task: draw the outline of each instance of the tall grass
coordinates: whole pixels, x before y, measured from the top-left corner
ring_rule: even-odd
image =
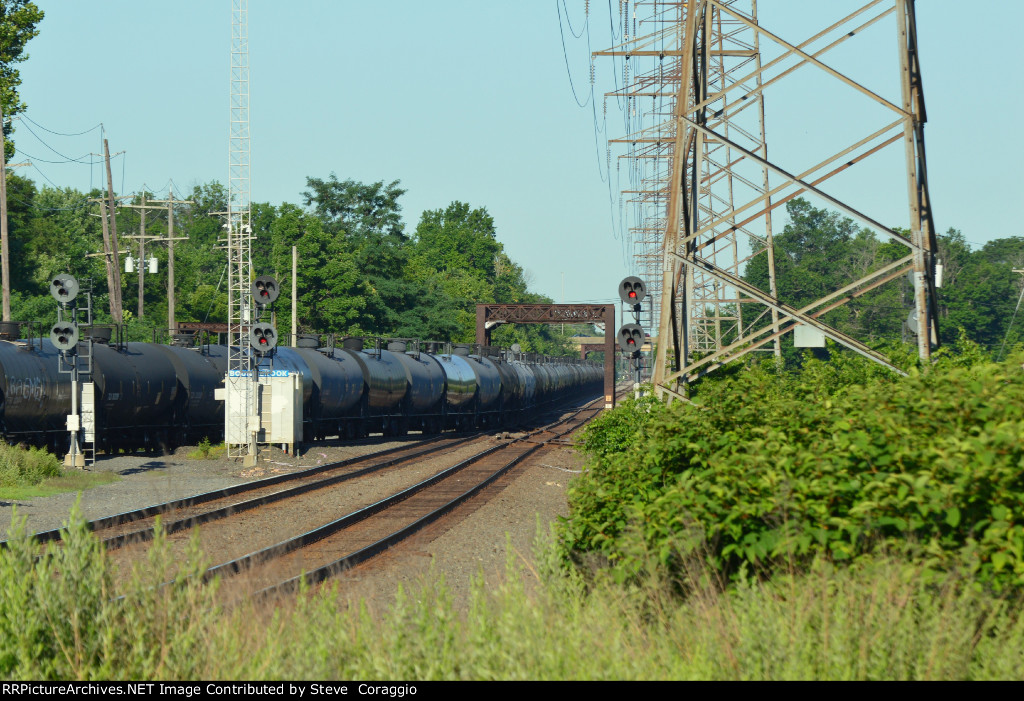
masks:
[[[561,570],[549,547],[540,559],[543,586],[529,590],[511,562],[503,586],[488,587],[476,579],[468,609],[458,610],[444,581],[436,576],[399,595],[385,612],[345,598],[341,585],[308,592],[272,607],[252,603],[229,611],[219,608],[217,593],[232,582],[203,584],[187,575],[200,571],[204,563],[196,546],[170,586],[170,550],[159,532],[149,553],[116,598],[112,570],[98,543],[76,516],[69,526],[64,547],[50,547],[42,558],[22,530],[0,556],[0,677],[10,679],[662,679],[1024,679],[1024,626],[1019,599],[981,593],[969,579],[953,576],[940,581],[924,576],[918,565],[881,558],[838,570],[819,559],[807,574],[783,574],[765,582],[747,580],[723,590],[700,562],[687,569],[687,582],[665,582],[653,574],[626,588],[605,578],[585,588],[576,574]]]
[[[58,459],[52,454],[40,448],[15,446],[0,441],[0,487],[14,487],[35,485],[47,478],[61,476],[62,468]]]
[[[216,584],[207,587],[189,576],[204,568],[195,540],[186,565],[170,576],[173,561],[160,527],[146,561],[135,566],[125,587],[114,587],[114,569],[95,536],[87,529],[76,504],[64,534],[63,545],[50,543],[41,557],[37,545],[25,534],[24,521],[13,520],[8,547],[0,551],[0,678],[16,680],[47,679],[93,680],[98,679],[155,679],[202,678],[213,672],[203,652],[211,646],[207,636],[221,622],[215,608]]]
[[[63,469],[59,458],[41,448],[13,446],[0,441],[0,499],[21,500],[83,490],[121,480],[119,476],[110,472],[93,472],[76,469]]]

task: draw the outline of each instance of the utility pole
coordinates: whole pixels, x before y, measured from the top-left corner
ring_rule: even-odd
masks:
[[[292,246],[292,289],[291,310],[292,314],[291,325],[291,344],[293,348],[297,346],[297,263],[298,259],[297,250],[297,246]]]
[[[115,255],[111,246],[106,205],[102,198],[95,201],[99,203],[102,228],[102,236],[104,249],[103,253],[107,278],[108,300],[111,318],[115,323],[120,316],[119,311],[115,314],[116,299],[113,273],[113,269],[119,265],[119,252]]]
[[[85,257],[94,257],[100,255],[104,257],[106,270],[108,297],[111,319],[115,321],[120,318],[120,311],[115,315],[115,300],[119,303],[120,295],[114,295],[114,269],[118,268],[121,254],[129,251],[114,250],[111,245],[107,214],[106,197],[90,198],[89,202],[98,203],[101,212],[90,216],[98,216],[101,220],[103,244],[104,248],[103,253],[89,254]],[[125,199],[123,196],[115,199]]]
[[[175,200],[173,196],[173,182],[170,187],[167,200],[154,200],[153,203],[167,204],[168,231],[166,240],[168,247],[168,332],[172,335],[177,332],[177,325],[175,315],[174,245],[175,240],[188,240],[188,236],[174,238],[174,226],[173,205],[178,204],[193,204],[191,200]]]
[[[6,179],[7,168],[28,163],[6,165],[5,151],[6,139],[4,136],[0,141],[0,275],[2,275],[2,321],[7,322],[11,320],[10,294],[10,260],[7,203],[7,186]],[[2,106],[0,106],[0,134],[2,134],[3,117]]]
[[[119,249],[116,225],[116,204],[112,187],[112,177],[108,141],[104,138],[104,154],[108,188],[108,199],[107,212],[109,212],[110,221],[109,240],[105,234],[103,243],[108,247],[107,251],[111,285],[109,289],[112,323],[119,324],[123,323],[123,315],[120,268],[116,261],[112,266],[109,256],[112,254],[116,256]]]
[[[147,239],[160,239],[160,236],[147,236],[145,232],[146,220],[146,210],[161,210],[165,207],[158,205],[146,204],[147,195],[144,191],[141,196],[141,204],[123,205],[127,208],[140,210],[140,233],[136,236],[127,236],[130,238],[139,240],[139,254],[137,266],[138,280],[138,295],[137,318],[141,320],[144,316],[144,279],[146,263],[145,250],[145,243]]]
[[[0,245],[2,261],[2,296],[2,321],[6,322],[11,320],[10,293],[10,261],[8,228],[6,178],[6,164],[5,155],[6,137],[1,137],[0,142]],[[0,106],[0,135],[2,135],[3,117],[2,106]]]
[[[139,263],[137,268],[138,276],[138,295],[137,318],[141,320],[144,316],[144,278],[146,266],[145,247],[146,236],[145,233],[146,214],[145,207],[146,195],[144,191],[142,198],[142,208],[140,212],[139,259]]]

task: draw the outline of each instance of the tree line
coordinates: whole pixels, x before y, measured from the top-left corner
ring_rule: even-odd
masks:
[[[254,273],[274,275],[281,282],[282,298],[275,307],[277,326],[282,333],[291,326],[292,246],[298,248],[297,321],[299,332],[332,333],[342,336],[402,337],[461,342],[475,340],[475,303],[552,303],[550,298],[531,292],[522,266],[511,259],[498,239],[495,221],[485,208],[456,201],[441,209],[424,211],[413,233],[405,232],[400,199],[405,192],[398,181],[367,183],[339,179],[333,172],[326,178],[309,177],[300,204],[252,204],[253,262]],[[56,312],[47,288],[53,275],[67,272],[92,286],[96,321],[113,324],[110,312],[103,249],[98,189],[87,193],[71,188],[38,187],[32,180],[11,174],[8,178],[13,320],[51,322]],[[137,242],[127,237],[139,233],[144,211],[146,236],[167,237],[169,211],[173,212],[174,236],[189,237],[174,244],[175,321],[222,322],[227,318],[226,256],[222,249],[223,218],[214,214],[227,209],[227,189],[219,182],[196,185],[173,209],[143,210],[120,207],[116,216],[120,248],[138,258]],[[167,333],[167,248],[158,238],[146,241],[146,256],[158,258],[158,273],[145,275],[142,319],[134,302],[138,277],[130,273],[121,275],[127,336],[140,340]],[[519,343],[524,351],[559,354],[571,352],[556,327],[504,325],[492,334],[494,344]],[[128,204],[161,199],[162,193],[137,193]],[[567,326],[568,335],[587,330]]]
[[[997,354],[1005,343],[1006,350],[1022,340],[1024,316],[1015,314],[1024,278],[1012,270],[1024,268],[1024,237],[1014,236],[992,240],[973,251],[960,231],[952,228],[939,235],[936,257],[942,268],[937,311],[942,344],[949,345],[962,335]],[[779,298],[798,309],[888,264],[907,256],[911,250],[896,241],[883,241],[851,219],[830,210],[816,207],[801,197],[787,203],[788,223],[774,238],[774,258]],[[912,280],[902,277],[866,293],[823,315],[822,321],[873,346],[914,341],[905,324],[913,309]],[[767,254],[751,258],[745,270],[745,279],[765,290],[769,289]],[[744,304],[743,318],[754,319],[762,308]],[[783,338],[784,346],[792,347],[792,334]],[[893,229],[909,237],[907,230]]]
[[[339,179],[333,172],[327,178],[309,177],[299,204],[254,203],[252,209],[254,271],[279,278],[286,302],[291,290],[291,248],[298,250],[298,327],[301,332],[430,339],[470,342],[475,339],[475,303],[551,303],[552,299],[529,291],[523,268],[509,257],[498,238],[494,220],[487,210],[456,201],[441,209],[424,211],[411,235],[403,225],[400,181],[367,183]],[[14,173],[7,177],[11,242],[12,318],[49,322],[56,313],[47,289],[52,275],[65,272],[92,283],[98,322],[111,323],[103,258],[95,254],[103,250],[98,200],[104,193],[38,185]],[[1024,267],[1024,236],[999,237],[972,251],[961,232],[951,229],[937,237],[942,271],[938,314],[943,344],[953,343],[961,334],[993,352],[1021,341],[1024,316],[1016,313],[1024,277],[1012,271]],[[773,241],[779,298],[798,308],[908,254],[908,248],[894,241],[883,242],[850,219],[799,198],[787,203],[788,223]],[[223,184],[212,182],[194,186],[186,204],[173,205],[174,235],[189,237],[175,245],[176,321],[223,322],[227,317],[226,260],[221,241],[227,192]],[[900,277],[825,314],[823,321],[874,346],[913,341],[904,324],[913,307],[911,281]],[[167,247],[156,240],[147,243],[147,254],[159,260],[159,273],[145,276],[143,319],[134,304],[137,276],[122,274],[126,329],[130,337],[142,340],[167,329]],[[557,327],[504,325],[493,332],[495,344],[519,343],[524,350],[552,354],[570,352]],[[116,217],[121,249],[138,253],[130,236],[140,231],[140,209],[120,208]],[[766,254],[749,260],[744,278],[766,291],[769,287]],[[167,237],[168,210],[147,210],[146,235]],[[277,326],[284,333],[291,325],[290,303],[276,304]],[[763,308],[743,304],[742,316],[749,324]],[[566,333],[592,333],[590,329],[573,326]],[[162,198],[161,193],[145,193],[149,200]],[[783,343],[792,349],[791,335]]]

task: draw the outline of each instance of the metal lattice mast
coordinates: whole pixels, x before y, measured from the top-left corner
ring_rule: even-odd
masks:
[[[638,143],[671,144],[668,174],[664,189],[664,232],[660,274],[659,343],[653,378],[661,394],[681,396],[685,384],[749,352],[777,345],[780,336],[801,326],[899,372],[889,360],[854,337],[825,323],[820,316],[874,289],[913,272],[920,358],[926,360],[938,339],[935,317],[934,265],[935,237],[927,186],[923,127],[925,119],[913,0],[871,0],[797,44],[784,37],[786,26],[772,33],[758,20],[756,0],[688,0],[657,5],[673,10],[673,55],[678,56],[677,70],[671,72],[675,94],[671,119],[625,137],[635,150]],[[854,270],[851,282],[800,308],[781,297],[775,281],[771,211],[800,195],[814,197],[855,220],[868,231],[908,247],[908,255],[890,263],[877,263]],[[877,170],[861,190],[849,190],[850,168],[900,142],[904,143],[910,235],[881,223],[867,212],[881,183]],[[862,65],[849,60],[850,46],[839,52],[832,50],[868,33],[895,32],[898,42],[898,82],[868,71],[857,81],[829,63],[835,59],[856,70]],[[786,122],[803,120],[808,133],[817,132],[781,155],[776,148],[770,160],[764,135],[765,92],[781,82],[788,84],[790,96],[774,102]],[[853,137],[836,128],[833,120],[808,118],[811,107],[826,110],[837,103],[860,111]],[[746,262],[767,253],[768,290],[759,288],[744,278]],[[822,82],[836,83],[841,98],[793,100],[792,95],[813,95]],[[858,208],[835,193],[839,186],[865,200]],[[640,38],[626,41],[622,49],[637,55]],[[793,91],[791,83],[807,78],[812,88]],[[821,14],[834,11],[831,4],[808,8]],[[860,42],[875,56],[877,42]],[[876,91],[865,85],[878,82]]]
[[[249,419],[255,414],[255,390],[252,375],[254,363],[248,349],[248,340],[251,323],[249,289],[252,278],[250,213],[250,158],[249,105],[248,0],[232,0],[232,25],[230,67],[230,93],[227,236],[229,313],[228,327],[229,359],[228,396],[226,404],[226,440],[229,455],[236,457],[255,457],[255,445]]]
[[[623,190],[631,223],[629,229],[635,262],[633,271],[647,282],[652,308],[651,325],[663,339],[678,335],[679,316],[690,318],[687,347],[704,353],[720,349],[723,344],[743,333],[740,301],[748,301],[735,289],[697,270],[687,272],[676,264],[670,277],[662,270],[669,225],[676,231],[688,221],[701,222],[733,209],[735,197],[756,184],[732,171],[735,154],[730,146],[699,137],[679,142],[676,136],[688,136],[679,126],[677,104],[692,105],[698,89],[703,96],[735,84],[760,61],[756,34],[720,12],[709,12],[694,28],[702,44],[698,61],[688,59],[685,24],[689,3],[646,0],[632,4],[619,2],[622,43],[593,55],[622,57],[622,87],[605,95],[605,112],[610,97],[621,105],[626,118],[626,136],[609,140],[609,147],[625,149],[618,162],[626,164],[630,186]],[[710,244],[708,255],[737,276],[746,260],[770,247],[770,237],[756,236],[740,223]],[[743,108],[724,130],[755,151],[764,152],[763,111],[737,97]],[[674,167],[698,184],[685,209],[680,209],[680,177],[672,176]],[[665,336],[660,323],[662,304],[673,304],[677,332]],[[738,6],[756,16],[756,0],[729,0],[725,5]],[[683,89],[684,76],[691,76],[696,69],[699,78]],[[751,91],[755,82],[748,80],[744,92]],[[694,162],[698,146],[703,158]],[[674,280],[665,294],[666,279]],[[683,156],[678,163],[674,161],[677,152]]]

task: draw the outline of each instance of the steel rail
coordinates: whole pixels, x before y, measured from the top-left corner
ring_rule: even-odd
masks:
[[[220,575],[239,574],[271,560],[325,539],[390,508],[427,489],[491,455],[517,444],[528,445],[530,437],[545,431],[553,433],[549,428],[572,421],[585,411],[600,412],[604,407],[593,406],[602,400],[597,399],[579,408],[570,415],[541,429],[529,433],[524,437],[491,447],[431,477],[390,496],[308,532],[208,569],[203,575],[204,580]],[[540,443],[536,443],[468,490],[402,528],[355,552],[313,570],[258,591],[253,596],[262,597],[291,590],[304,578],[310,584],[322,581],[341,569],[363,562],[419,530],[478,493],[524,459],[554,439]],[[584,424],[585,420],[554,436],[559,438],[577,429]]]
[[[122,524],[162,515],[168,512],[200,505],[205,503],[307,477],[327,471],[344,467],[409,449],[417,444],[423,445],[443,440],[447,436],[437,436],[424,440],[412,441],[412,445],[403,445],[310,468],[297,472],[278,475],[239,484],[183,498],[149,506],[89,521],[85,524],[88,529],[95,532],[114,527]],[[29,537],[40,543],[61,540],[64,527],[31,534]],[[474,431],[474,435],[469,436],[465,439],[470,440],[481,432]],[[7,547],[8,541],[0,541],[0,547]]]
[[[328,487],[346,481],[368,475],[383,469],[443,450],[451,449],[478,439],[481,435],[472,435],[452,442],[430,447],[377,462],[360,469],[308,482],[268,494],[189,516],[173,521],[163,526],[163,530],[167,535],[283,500]],[[154,528],[150,526],[101,540],[107,551],[153,539]],[[311,475],[296,474],[289,475],[297,480]],[[427,443],[436,443],[434,439]]]
[[[388,456],[420,446],[451,440],[453,435],[464,435],[465,437],[443,445],[416,452],[336,478],[329,478],[329,483],[314,482],[305,489],[297,488],[294,493],[276,492],[266,497],[264,504],[349,479],[349,475],[358,476],[410,459],[467,443],[486,434],[485,430],[475,429],[468,432],[457,432],[411,441],[411,445],[403,445],[302,470],[238,484],[89,521],[85,525],[92,532],[98,532],[124,524],[151,518],[175,511],[199,506],[205,503],[262,489],[283,483],[301,480],[325,472]],[[205,518],[201,515],[165,524],[164,529],[167,534],[238,512],[261,506],[261,498],[235,504],[207,513],[216,515]],[[129,536],[141,541],[152,539],[152,526],[103,540],[104,545],[110,550],[128,545]],[[40,543],[62,541],[65,527],[33,533],[29,537]],[[551,410],[551,400],[535,408]],[[0,548],[7,548],[8,540],[0,541]]]

